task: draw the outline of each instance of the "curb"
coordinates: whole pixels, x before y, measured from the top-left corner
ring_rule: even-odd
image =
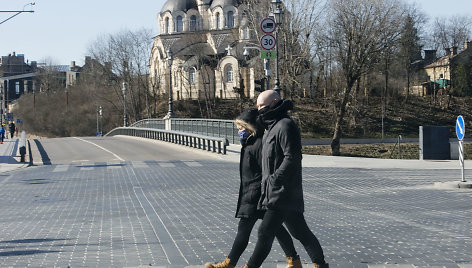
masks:
[[[472,189],[472,182],[459,182],[453,181],[455,182],[438,182],[434,183],[434,187],[438,189]]]

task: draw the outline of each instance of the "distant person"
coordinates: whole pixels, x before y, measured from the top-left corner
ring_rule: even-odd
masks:
[[[252,229],[258,219],[262,219],[264,212],[256,208],[260,197],[261,189],[261,153],[263,129],[257,126],[256,120],[259,115],[257,109],[248,109],[235,119],[235,123],[239,131],[241,145],[240,162],[240,183],[239,194],[235,217],[240,218],[237,233],[232,246],[230,253],[224,261],[215,264],[207,263],[205,268],[234,268],[240,257],[247,247]],[[287,268],[303,268],[300,259],[295,249],[290,235],[284,227],[280,225],[275,234],[286,256],[288,264]]]
[[[5,129],[3,125],[2,125],[0,129],[0,144],[3,144],[5,136]]]
[[[278,229],[284,224],[292,236],[301,242],[313,263],[315,268],[326,268],[330,267],[325,261],[323,250],[318,240],[309,228],[304,217],[304,204],[302,184],[302,168],[301,135],[298,127],[287,113],[294,107],[290,100],[282,100],[277,92],[272,90],[268,90],[261,93],[257,99],[257,105],[260,115],[258,120],[265,128],[262,144],[262,174],[261,197],[257,208],[266,210],[258,231],[258,239],[253,253],[244,267],[255,268],[260,267],[270,252],[275,235]]]
[[[14,136],[14,135],[16,128],[15,124],[13,122],[12,121],[9,126],[9,129],[11,137],[12,139]]]

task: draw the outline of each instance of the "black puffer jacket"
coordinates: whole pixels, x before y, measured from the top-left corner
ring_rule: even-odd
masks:
[[[288,210],[300,212],[304,212],[304,205],[302,183],[302,169],[301,162],[302,158],[301,145],[301,138],[299,129],[295,122],[289,116],[287,111],[293,108],[292,102],[288,100],[282,100],[275,107],[260,115],[260,119],[266,126],[266,131],[263,137],[262,154],[262,181],[261,198],[258,205],[258,209],[265,209]]]
[[[260,198],[261,188],[261,180],[262,176],[261,169],[261,153],[262,135],[263,131],[258,131],[258,135],[248,137],[241,150],[240,159],[240,185],[238,202],[235,216],[238,218],[261,217],[263,212],[256,209]]]

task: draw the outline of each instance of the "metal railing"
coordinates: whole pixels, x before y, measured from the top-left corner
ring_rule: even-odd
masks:
[[[179,118],[175,119],[171,119],[171,129],[176,131],[187,132],[209,136],[216,137],[222,137],[227,139],[231,144],[239,143],[239,138],[238,131],[235,125],[233,120],[227,120],[205,119],[186,119]]]
[[[216,137],[226,138],[230,143],[234,144],[238,144],[239,142],[238,130],[234,124],[233,120],[202,119],[171,118],[171,130],[176,131],[188,133],[198,134],[207,136]],[[147,128],[156,129],[165,129],[165,119],[145,119],[134,123],[131,127]]]
[[[130,127],[146,128],[159,129],[165,129],[165,120],[163,119],[143,119],[131,125]]]
[[[153,139],[164,141],[196,148],[219,153],[226,154],[227,139],[225,138],[205,136],[192,133],[188,133],[176,131],[171,131],[167,130],[146,128],[130,127],[120,127],[112,130],[104,136],[125,135]]]

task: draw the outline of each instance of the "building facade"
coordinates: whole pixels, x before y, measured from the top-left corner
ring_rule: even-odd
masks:
[[[243,56],[244,47],[256,44],[255,34],[248,25],[247,8],[240,0],[168,0],[157,17],[159,28],[159,34],[155,37],[150,59],[150,82],[152,87],[158,89],[160,94],[168,93],[170,80],[174,100],[211,98],[232,99],[243,97],[254,98],[254,90],[255,70],[247,64],[247,59]],[[169,54],[172,54],[172,60],[170,61]]]
[[[458,66],[463,64],[468,65],[472,64],[472,42],[469,41],[464,43],[464,47],[462,51],[458,52],[458,47],[453,47],[448,50],[446,55],[429,64],[424,67],[424,71],[426,72],[428,79],[427,83],[423,83],[423,95],[428,95],[433,94],[433,92],[451,85],[453,88],[456,80],[454,76],[455,70]]]
[[[31,63],[25,62],[25,58],[23,54],[17,54],[14,52],[6,56],[2,56],[0,62],[0,81],[1,101],[4,107],[7,107],[8,103],[17,99],[23,94],[27,92],[31,92],[35,90],[37,86],[36,76],[38,75],[38,67],[36,62],[32,61]]]

